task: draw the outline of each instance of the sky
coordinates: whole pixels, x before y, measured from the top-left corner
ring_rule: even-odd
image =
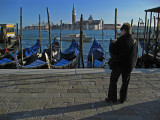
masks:
[[[84,21],[85,19],[86,21],[91,14],[95,20],[103,19],[105,24],[114,24],[115,10],[116,7],[117,9],[117,22],[121,24],[125,22],[129,22],[130,24],[131,19],[133,19],[133,23],[136,24],[138,23],[138,19],[140,18],[144,20],[145,14],[144,10],[160,6],[160,0],[0,0],[0,24],[10,23],[17,24],[15,23],[20,23],[20,7],[22,7],[23,21],[23,27],[34,24],[38,24],[39,18],[39,13],[41,16],[41,21],[43,21],[47,22],[47,12],[46,8],[48,7],[50,16],[50,21],[54,23],[55,24],[59,24],[61,19],[64,23],[72,23],[72,15],[73,3],[75,6],[77,17],[76,16],[78,22],[80,19],[81,14],[83,14]]]

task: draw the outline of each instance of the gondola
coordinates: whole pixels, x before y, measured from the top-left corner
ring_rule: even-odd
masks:
[[[95,40],[94,41],[91,47],[88,55],[88,59],[87,66],[89,68],[93,68],[91,67],[96,68],[103,68],[105,65],[105,53],[103,49],[99,43]]]
[[[40,42],[41,41],[37,40],[36,44],[29,48],[27,48],[23,49],[23,61],[26,61],[26,64],[30,64],[32,62],[37,59],[37,53],[40,47]],[[21,57],[21,52],[20,50],[17,54],[17,57],[20,61]]]
[[[49,63],[48,54],[50,55],[50,48],[43,50],[42,57],[39,58],[29,64],[23,66],[19,65],[18,67],[22,69],[43,69],[48,68],[52,65],[49,66],[50,62],[49,64],[48,61]],[[55,38],[52,44],[52,50],[53,50],[52,52],[53,54],[52,53],[53,61],[56,61],[58,56],[59,48],[59,43]]]
[[[21,65],[18,65],[18,68],[21,68],[21,69],[45,69],[45,68],[48,68],[48,65],[49,65],[46,61],[42,61],[43,60],[38,59],[28,65],[22,66]],[[48,59],[48,58],[45,58]],[[45,53],[46,54],[46,53]],[[48,56],[47,57],[48,57]]]
[[[4,49],[0,49],[0,60],[7,57],[8,56],[10,56],[10,54],[16,52],[18,47],[18,41],[16,41],[13,46],[12,46],[9,48]]]
[[[75,40],[72,40],[72,42],[69,48],[67,49],[62,53],[61,54],[61,58],[56,64],[51,67],[54,69],[67,69],[76,67],[79,55],[78,44]]]
[[[0,69],[11,69],[16,68],[16,62],[15,61],[8,58],[4,58],[0,60]]]
[[[10,55],[6,55],[8,56],[0,60],[0,69],[7,69],[18,68],[16,67],[16,63],[15,56],[16,56],[18,64],[20,62],[21,56],[21,51],[18,51],[20,52],[13,54],[15,53],[10,52]],[[27,48],[23,49],[23,55],[24,59],[22,60],[26,61],[26,64],[28,64],[32,62],[33,60],[37,58],[37,53],[40,46],[40,41],[37,41],[35,45],[30,48]]]
[[[52,43],[52,55],[53,61],[50,63],[55,64],[57,62],[58,58],[59,51],[60,47],[60,45],[59,41],[55,40],[57,39],[55,37],[54,40]],[[48,48],[43,50],[42,57],[38,58],[41,59],[39,60],[46,61],[46,59],[45,52],[47,54],[50,59],[51,52],[50,54],[50,47],[48,47]]]

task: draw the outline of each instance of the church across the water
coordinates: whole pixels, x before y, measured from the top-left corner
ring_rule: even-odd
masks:
[[[102,28],[102,19],[100,20],[94,20],[91,14],[89,18],[87,19],[89,20],[85,20],[83,21],[84,25],[84,29],[87,30],[101,30]],[[72,29],[79,29],[80,27],[80,21],[76,21],[76,12],[75,7],[73,4],[72,17]]]

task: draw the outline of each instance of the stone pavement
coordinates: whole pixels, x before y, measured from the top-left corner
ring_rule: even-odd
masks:
[[[160,120],[160,69],[141,70],[135,69],[132,74],[128,92],[128,100],[122,104],[118,101],[117,103],[106,103],[104,100],[107,94],[108,90],[110,74],[110,70],[98,69],[73,69],[69,70],[0,70],[0,120],[76,120],[80,119],[85,120]],[[118,89],[117,93],[119,98],[119,91],[121,84],[121,77],[118,83]]]

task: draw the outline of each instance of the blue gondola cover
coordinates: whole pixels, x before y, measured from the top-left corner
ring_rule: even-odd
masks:
[[[104,64],[103,60],[102,62],[98,60],[94,60],[94,62],[93,66],[97,68],[100,68],[103,64],[104,66]],[[89,62],[88,65],[89,68],[93,67],[92,66],[92,62]]]
[[[61,59],[58,63],[53,66],[64,66],[72,62],[65,59]]]
[[[75,59],[79,54],[78,45],[76,41],[74,40],[73,40],[69,48],[67,49],[62,53],[61,54],[61,60],[57,63],[53,66],[64,66],[70,64],[74,58]]]
[[[3,58],[5,59],[0,60],[0,63],[1,65],[7,63],[13,62],[13,61],[7,58]]]
[[[23,53],[24,55],[22,56],[27,57],[33,54],[36,54],[38,50],[40,47],[40,41],[37,41],[35,45],[30,48],[27,48],[23,49]],[[18,53],[18,57],[19,59],[21,55],[21,51],[19,51]]]
[[[105,59],[105,51],[104,53],[103,49],[99,43],[95,40],[94,41],[90,49],[88,56],[88,67],[92,67],[92,53],[93,55],[94,65],[93,63],[94,67],[100,67],[104,64],[103,60]]]
[[[73,40],[69,48],[67,49],[62,53],[61,54],[61,58],[63,58],[69,61],[70,61],[77,57],[79,53],[78,46],[77,42],[74,40]]]
[[[47,63],[43,61],[37,59],[37,60],[28,65],[22,67],[24,68],[28,68],[37,67],[43,65],[45,65]]]
[[[92,60],[92,52],[93,54],[93,59],[97,59],[98,60],[103,59],[105,54],[100,44],[95,40],[94,41],[90,49],[88,56],[88,60]]]

